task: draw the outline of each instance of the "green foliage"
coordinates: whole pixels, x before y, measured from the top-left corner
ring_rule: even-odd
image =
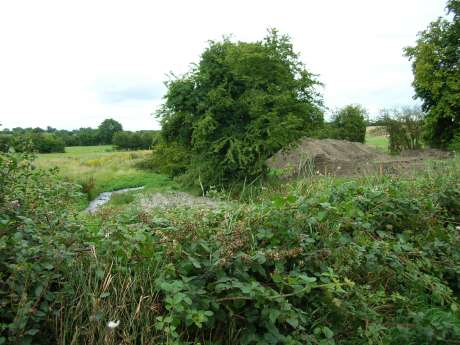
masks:
[[[202,55],[198,64],[188,73],[182,77],[169,81],[165,102],[158,115],[161,119],[162,129],[161,133],[165,146],[173,145],[174,150],[185,152],[184,161],[169,163],[165,161],[161,165],[181,166],[173,171],[179,171],[186,167],[189,179],[197,184],[198,179],[206,186],[223,184],[247,178],[253,178],[266,172],[265,160],[283,147],[314,130],[323,120],[320,97],[315,90],[318,83],[312,74],[306,70],[293,50],[289,37],[280,35],[273,29],[263,41],[251,43],[241,42],[233,42],[228,39],[218,42],[212,42]],[[174,159],[181,158],[177,154]]]
[[[157,132],[153,131],[145,131],[135,132],[123,131],[119,131],[114,134],[112,141],[116,148],[122,150],[138,150],[142,149],[144,150],[149,149],[153,146],[156,141],[157,137]]]
[[[428,141],[432,146],[446,148],[453,139],[456,134],[460,132],[460,66],[458,62],[460,60],[459,51],[460,29],[460,8],[458,0],[448,0],[447,5],[448,12],[452,15],[452,20],[443,19],[441,18],[431,23],[427,29],[419,33],[416,45],[405,49],[405,54],[412,62],[412,68],[414,75],[413,85],[417,96],[423,101],[423,109],[427,112],[426,125],[426,136]]]
[[[215,209],[185,208],[155,209],[150,212],[133,207],[123,215],[109,210],[99,217],[101,224],[91,225],[89,238],[99,259],[95,261],[90,255],[81,258],[68,278],[77,292],[83,286],[89,288],[79,293],[79,304],[63,303],[72,307],[61,309],[59,320],[72,320],[58,326],[66,331],[65,339],[81,343],[104,344],[128,343],[143,336],[144,341],[154,339],[157,344],[444,344],[460,342],[460,242],[458,225],[460,221],[459,161],[441,164],[416,179],[390,178],[371,178],[367,181],[303,181],[290,186],[283,185],[278,193],[265,193],[260,202],[249,204],[230,204]],[[119,319],[123,322],[112,338],[108,337],[104,322]],[[139,324],[149,326],[140,331]]]
[[[331,134],[333,138],[351,141],[364,143],[366,134],[367,112],[362,106],[358,105],[347,105],[341,109],[336,112],[333,117],[332,125],[332,129],[334,130]]]
[[[423,123],[425,115],[421,110],[416,107],[411,108],[409,107],[405,107],[400,110],[396,109],[390,110],[383,110],[382,112],[380,121],[384,124],[389,135],[389,150],[393,153],[398,153],[404,150],[410,150],[419,149],[422,147]]]
[[[186,148],[179,144],[175,142],[165,143],[164,141],[160,141],[153,149],[152,157],[149,164],[149,168],[169,176],[177,176],[185,173],[190,165],[190,152]]]
[[[63,282],[62,269],[74,257],[70,249],[75,239],[75,234],[81,229],[71,220],[72,204],[78,196],[74,185],[58,181],[54,173],[35,169],[27,155],[11,154],[0,154],[0,324],[0,343],[17,344],[49,344],[49,339],[53,332],[50,322],[53,308]]]
[[[449,149],[453,151],[460,152],[460,133],[458,133],[453,139],[450,144],[449,147]]]
[[[97,132],[98,139],[98,143],[101,144],[112,144],[113,137],[115,133],[122,131],[122,126],[120,123],[113,119],[105,119],[98,127],[98,134]]]
[[[17,152],[23,152],[32,151],[40,153],[49,153],[64,152],[65,148],[64,141],[59,137],[53,134],[47,133],[36,133],[30,132],[28,133],[0,135],[0,152],[8,152],[11,147]]]

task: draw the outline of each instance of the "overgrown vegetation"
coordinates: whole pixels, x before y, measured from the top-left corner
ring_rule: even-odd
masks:
[[[64,268],[73,262],[75,254],[74,249],[78,247],[77,235],[82,229],[82,225],[74,222],[72,206],[78,197],[76,186],[58,180],[54,173],[36,169],[31,163],[29,156],[21,154],[1,154],[0,156],[0,333],[0,344],[49,344],[54,335],[51,325],[55,310],[53,306],[59,297],[66,280],[63,275]]]
[[[202,55],[198,64],[188,73],[182,77],[169,81],[164,105],[158,113],[162,125],[161,136],[164,143],[161,147],[162,155],[153,155],[153,165],[160,169],[164,166],[173,167],[167,172],[182,173],[184,169],[188,175],[182,178],[190,183],[200,183],[206,187],[254,178],[266,172],[265,162],[272,154],[299,138],[310,133],[322,123],[321,100],[315,88],[319,84],[313,75],[306,69],[293,49],[289,37],[278,34],[277,30],[271,30],[265,40],[253,43],[235,42],[225,39],[221,42],[212,42]]]
[[[389,136],[389,150],[393,153],[399,153],[404,150],[413,150],[422,148],[423,140],[423,126],[425,115],[418,107],[405,107],[400,109],[383,110],[381,114],[380,122],[384,125]]]
[[[416,178],[380,177],[346,181],[330,178],[300,181],[259,190],[256,198],[240,204],[229,203],[211,208],[140,209],[134,204],[123,211],[118,208],[102,210],[97,216],[78,220],[72,217],[73,186],[59,181],[53,175],[33,168],[26,156],[1,155],[1,234],[0,243],[2,295],[1,338],[4,342],[41,343],[114,344],[154,342],[160,344],[440,344],[460,342],[459,298],[460,294],[460,207],[459,160],[438,163]],[[107,327],[108,321],[118,321],[120,325],[113,329]]]

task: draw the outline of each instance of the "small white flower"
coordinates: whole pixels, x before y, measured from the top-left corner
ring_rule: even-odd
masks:
[[[107,325],[108,328],[113,329],[114,329],[119,326],[120,322],[120,320],[116,320],[118,321],[109,321]]]
[[[460,226],[456,226],[456,230],[459,230],[460,232]]]

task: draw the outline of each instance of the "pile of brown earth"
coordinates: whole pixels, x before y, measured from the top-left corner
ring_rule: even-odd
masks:
[[[319,139],[304,138],[289,149],[280,151],[267,161],[268,168],[278,169],[283,177],[290,177],[310,175],[335,175],[341,176],[377,174],[391,174],[406,171],[408,169],[419,168],[423,166],[426,159],[443,159],[448,158],[452,155],[447,152],[439,150],[431,149],[411,151],[407,151],[398,156],[391,156],[364,144],[342,140],[328,139],[319,140]]]

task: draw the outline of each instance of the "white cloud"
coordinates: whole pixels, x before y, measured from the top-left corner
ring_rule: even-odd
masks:
[[[333,108],[350,103],[360,103],[374,112],[382,107],[412,103],[412,97],[410,64],[402,54],[403,47],[414,43],[417,32],[425,28],[428,23],[444,13],[443,3],[437,0],[349,0],[302,1],[298,0],[273,1],[241,1],[118,1],[15,0],[0,2],[0,122],[4,127],[27,126],[74,128],[85,126],[97,126],[106,116],[120,120],[126,129],[142,129],[159,128],[151,114],[161,102],[162,83],[170,71],[179,74],[188,70],[190,63],[197,61],[209,39],[219,39],[227,33],[240,40],[257,40],[263,37],[268,27],[277,27],[281,32],[291,35],[295,47],[310,70],[320,75],[319,79],[325,84],[324,93],[326,105]]]

